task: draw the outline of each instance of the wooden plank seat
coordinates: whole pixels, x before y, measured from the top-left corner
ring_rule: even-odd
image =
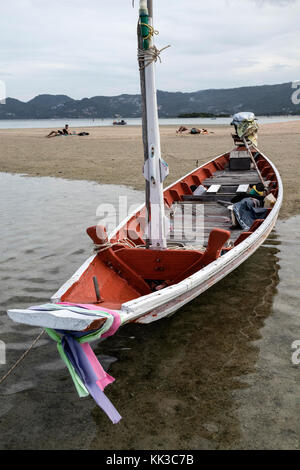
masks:
[[[225,171],[219,171],[215,172],[213,176],[203,181],[202,184],[205,186],[215,184],[227,185],[229,184],[233,185],[248,184],[255,184],[261,181],[256,171],[251,169],[252,170],[248,170],[236,171],[232,172],[224,170]]]
[[[240,184],[237,189],[236,192],[239,193],[246,193],[249,189],[249,184]]]
[[[182,196],[182,200],[185,201],[189,201],[216,202],[220,199],[230,202],[230,201],[235,194],[235,192],[225,193],[220,194],[216,193],[206,193],[200,196],[190,195],[188,195]]]
[[[220,190],[221,186],[220,184],[214,184],[210,185],[205,194],[211,194],[216,193]]]
[[[172,283],[177,283],[196,272],[202,267],[205,266],[218,258],[224,245],[230,237],[230,232],[225,230],[216,228],[210,231],[208,245],[206,251],[190,250],[183,251],[170,249],[165,251],[159,250],[146,250],[135,248],[124,248],[119,250],[116,254],[119,261],[125,265],[138,276],[145,280],[160,280],[164,281],[168,280]]]

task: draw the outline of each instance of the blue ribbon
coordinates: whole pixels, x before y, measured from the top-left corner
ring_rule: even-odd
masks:
[[[98,404],[111,420],[115,424],[119,422],[121,418],[121,416],[107,397],[97,384],[98,378],[92,366],[80,344],[73,336],[64,332],[64,336],[62,338],[62,346],[68,358],[90,394],[94,399],[97,404]]]

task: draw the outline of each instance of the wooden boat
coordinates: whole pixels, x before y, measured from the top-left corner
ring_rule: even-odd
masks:
[[[51,298],[52,303],[23,309],[8,310],[8,315],[16,322],[45,328],[50,337],[57,342],[58,351],[69,370],[76,389],[80,397],[91,395],[114,423],[120,422],[121,416],[103,393],[104,388],[115,380],[105,372],[87,342],[113,335],[120,326],[132,322],[149,323],[170,315],[225,277],[255,252],[268,236],[276,223],[283,196],[282,184],[279,173],[271,161],[255,146],[257,125],[248,114],[239,113],[239,120],[233,121],[238,135],[234,135],[235,149],[218,156],[204,165],[195,169],[164,190],[163,183],[168,173],[168,165],[161,159],[154,67],[160,52],[153,44],[153,23],[152,0],[140,0],[140,21],[138,30],[139,58],[143,112],[144,173],[146,184],[146,202],[127,218],[107,237],[105,227],[97,226],[89,227],[86,231],[95,244],[95,252],[61,288]],[[266,191],[274,204],[267,208],[256,209],[258,197],[263,198]],[[234,213],[240,227],[232,227]],[[229,209],[228,204],[241,199]]]
[[[149,323],[170,315],[219,281],[236,268],[258,249],[271,232],[276,222],[281,204],[283,192],[280,175],[275,167],[267,157],[256,149],[251,149],[264,181],[270,181],[272,185],[271,193],[276,197],[276,202],[266,218],[256,220],[250,230],[232,229],[229,209],[217,201],[229,201],[241,186],[259,183],[258,173],[253,169],[232,172],[229,168],[230,152],[226,152],[188,174],[163,191],[166,213],[176,229],[168,237],[168,248],[164,250],[146,250],[145,230],[145,204],[120,224],[108,239],[100,227],[90,227],[87,231],[99,250],[81,266],[78,270],[51,298],[53,303],[68,302],[75,304],[94,304],[121,313],[123,324],[130,322]],[[47,312],[29,315],[27,310],[13,310],[8,312],[12,319],[25,323],[58,328],[77,330],[88,330],[99,326],[102,321],[100,314],[100,324],[94,317],[84,316],[78,328],[73,318],[68,318],[67,324],[60,324],[56,313]],[[200,217],[201,226],[182,227],[181,220],[186,211],[190,211],[192,221],[197,222],[195,215],[200,207],[204,217]],[[202,184],[209,189],[201,196],[194,196],[191,188]],[[195,234],[203,232],[203,248],[199,249],[197,241],[195,247],[191,241]],[[101,299],[97,299],[94,281],[95,277],[98,283]],[[239,146],[239,152],[246,152],[245,148]],[[216,185],[220,186],[216,193]]]
[[[154,71],[156,49],[153,49],[152,24],[152,1],[140,0],[140,11],[139,56],[143,102],[144,174],[146,181],[146,203],[128,217],[108,237],[104,227],[90,227],[87,231],[95,245],[95,252],[53,296],[51,300],[53,304],[68,303],[75,305],[93,305],[119,315],[122,325],[130,322],[149,323],[170,315],[225,277],[255,252],[268,236],[275,225],[283,198],[283,190],[280,175],[272,162],[250,142],[235,138],[237,145],[232,151],[223,153],[204,165],[195,169],[163,190],[163,182],[168,172],[167,166],[161,157]],[[69,311],[61,304],[61,309],[33,310],[11,310],[7,313],[15,321],[31,325],[71,331],[88,331],[100,328],[108,319],[102,313]],[[266,218],[255,220],[248,229],[232,229],[231,213],[227,206],[235,194],[262,181],[276,200],[274,206],[268,209]],[[246,169],[233,167],[232,162],[248,160],[252,160]],[[204,194],[194,195],[200,185],[205,188]],[[166,220],[170,229],[166,230]]]

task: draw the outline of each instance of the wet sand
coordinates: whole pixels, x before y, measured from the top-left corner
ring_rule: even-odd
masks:
[[[140,127],[103,127],[83,129],[76,129],[76,131],[85,130],[91,134],[83,137],[75,136],[46,138],[47,129],[17,129],[0,131],[0,171],[4,172],[25,174],[33,176],[52,176],[70,179],[89,180],[104,184],[125,184],[137,189],[144,189],[144,180],[142,175],[143,153]],[[285,218],[299,213],[300,201],[300,167],[299,163],[300,133],[300,120],[291,122],[261,125],[259,136],[259,148],[274,162],[281,174],[285,190],[284,201],[281,211],[281,217]],[[232,127],[211,124],[208,128],[210,135],[192,135],[176,136],[175,126],[161,126],[162,155],[170,167],[170,175],[165,183],[169,184],[195,168],[197,160],[201,164],[233,147],[231,136]]]

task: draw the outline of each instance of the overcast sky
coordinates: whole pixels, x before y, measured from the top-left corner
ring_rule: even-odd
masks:
[[[26,101],[41,93],[66,94],[76,99],[100,95],[113,95],[139,92],[139,82],[136,57],[136,26],[138,11],[137,6],[133,9],[131,0],[9,0],[1,3],[0,30],[0,80],[6,81],[7,95]],[[157,85],[159,89],[169,91],[194,91],[211,88],[228,88],[242,86],[281,83],[300,79],[300,30],[299,26],[300,10],[300,0],[154,0],[155,26],[160,33],[156,40],[157,47],[161,48],[170,43],[172,47],[162,53],[163,64],[157,66]]]

